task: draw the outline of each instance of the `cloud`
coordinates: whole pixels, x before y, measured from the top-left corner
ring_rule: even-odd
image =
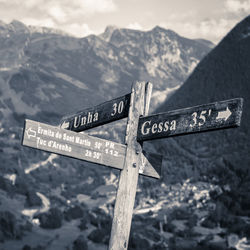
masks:
[[[217,40],[222,37],[234,26],[235,22],[236,21],[231,21],[227,19],[222,18],[217,20],[213,19],[208,19],[201,22],[201,23],[194,27],[194,34],[199,34],[203,37],[207,37],[210,36],[214,38],[214,40]],[[189,30],[192,32],[192,29]]]
[[[143,29],[142,25],[137,22],[133,22],[135,23],[131,23],[128,25],[127,26],[128,29],[139,30],[143,30]]]
[[[33,0],[25,0],[21,2],[23,3],[22,4],[27,8],[33,8],[37,6],[37,4],[40,4],[42,2],[38,0],[39,1]]]
[[[101,33],[101,30],[92,30],[87,23],[70,23],[68,24],[62,24],[64,25],[60,26],[60,30],[61,30],[76,37],[84,37],[91,34],[97,34]],[[52,28],[56,29],[58,28],[55,22],[51,19],[45,19],[41,20],[30,18],[25,18],[21,20],[26,24],[28,24],[32,23],[32,26],[40,26]]]
[[[96,14],[102,14],[109,13],[117,11],[117,6],[113,0],[52,0],[25,0],[20,4],[20,0],[0,0],[0,19],[6,22],[11,22],[14,18],[26,24],[27,25],[42,26],[59,29],[63,30],[76,36],[83,36],[87,35],[91,33],[95,33],[86,23],[86,19],[92,17]]]
[[[75,0],[73,1],[77,3],[76,4],[85,9],[89,14],[98,13],[103,13],[112,12],[117,10],[117,6],[114,4],[113,0]]]
[[[19,0],[0,0],[0,13],[1,19],[8,22],[13,19],[24,20],[32,20],[37,19],[44,20],[51,19],[51,23],[52,22],[59,24],[70,22],[75,22],[80,19],[88,17],[95,14],[104,13],[108,13],[116,11],[117,7],[113,0],[54,0],[55,1],[47,0],[24,0],[21,5]],[[33,23],[28,23],[31,25]]]
[[[68,20],[66,12],[59,6],[57,5],[55,5],[51,7],[48,11],[49,16],[53,19],[60,23],[60,22],[62,23],[67,21]]]
[[[41,19],[25,17],[25,18],[20,19],[23,23],[27,25],[38,26],[43,27],[56,28],[56,24],[55,23],[51,18],[47,18]]]
[[[71,34],[77,37],[84,37],[91,34],[98,33],[95,31],[91,30],[89,26],[85,23],[81,24],[75,23],[71,24],[70,24],[63,26],[63,30],[70,34]]]
[[[231,29],[247,15],[249,15],[250,11],[250,0],[224,0],[219,4],[220,8],[208,8],[207,13],[204,13],[205,7],[205,3],[203,8],[200,8],[201,12],[199,13],[198,9],[193,9],[181,14],[177,13],[173,13],[167,16],[165,21],[159,24],[168,29],[172,29],[181,35],[190,38],[202,38],[207,39],[215,43],[219,42]]]
[[[230,31],[238,21],[235,19],[219,18],[221,19],[206,19],[202,21],[198,22],[192,21],[187,21],[183,22],[173,21],[165,23],[163,23],[159,24],[163,27],[174,30],[175,31],[181,35],[185,37],[192,38],[202,38],[207,39],[216,43]]]
[[[72,1],[64,0],[53,0],[55,1],[47,0],[24,0],[21,5],[19,0],[0,0],[1,7],[3,7],[7,9],[11,7],[16,6],[16,9],[20,9],[27,10],[27,11],[34,8],[38,10],[44,10],[48,13],[51,7],[56,6],[65,12],[71,11],[73,10],[77,11],[81,8],[82,14],[86,15],[98,13],[105,13],[112,12],[117,10],[117,7],[113,0],[70,0]]]
[[[242,12],[245,13],[249,13],[250,11],[250,0],[241,1],[239,0],[226,0],[225,5],[227,11],[234,13],[238,13]]]

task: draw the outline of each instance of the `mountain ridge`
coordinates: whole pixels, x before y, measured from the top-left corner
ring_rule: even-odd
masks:
[[[15,19],[14,19],[9,23],[8,24],[0,20],[0,34],[4,31],[22,32],[29,33],[48,33],[61,35],[65,35],[69,36],[70,35],[61,30],[52,28],[49,28],[42,26],[27,25],[20,21]]]
[[[247,99],[249,91],[248,87],[249,71],[244,71],[249,65],[249,40],[231,44],[229,54],[224,53],[225,46],[221,44],[205,57],[206,51],[210,51],[209,46],[205,46],[203,51],[191,46],[192,40],[179,39],[172,40],[162,32],[157,33],[157,37],[148,35],[147,40],[141,39],[146,33],[141,33],[137,37],[133,31],[128,44],[117,47],[94,35],[80,39],[58,35],[34,34],[30,36],[11,34],[9,38],[0,36],[0,142],[1,146],[0,153],[0,245],[7,249],[75,249],[79,246],[84,246],[90,250],[103,249],[108,242],[118,177],[118,172],[107,168],[21,146],[24,119],[27,118],[51,124],[58,122],[62,115],[106,101],[129,91],[131,82],[135,80],[151,80],[154,84],[154,95],[159,98],[162,91],[175,88],[176,92],[158,111],[165,111],[228,97],[238,93]],[[250,199],[248,161],[249,149],[248,114],[249,100],[244,105],[242,125],[240,129],[184,136],[175,139],[171,138],[156,141],[149,151],[164,154],[165,159],[162,167],[162,178],[158,181],[139,178],[129,249],[228,249],[228,246],[234,246],[249,236],[249,215]],[[115,129],[125,127],[121,122],[101,129],[95,135],[108,136],[108,140],[121,136]],[[178,89],[182,80],[188,77],[193,55],[197,54],[194,66],[202,60],[183,86]],[[119,32],[112,37],[114,43],[121,44],[124,33]],[[232,84],[226,85],[228,80],[240,82],[238,86]],[[136,47],[138,41],[143,42],[140,48]],[[231,238],[235,239],[232,245],[228,244]],[[222,89],[222,95],[218,95],[216,91]],[[47,211],[42,213],[42,205]],[[237,71],[242,67],[243,71]]]
[[[2,105],[3,113],[11,112],[10,106],[5,104],[5,98],[16,108],[18,104],[14,101],[14,97],[24,104],[34,102],[34,112],[37,104],[41,105],[41,109],[56,111],[49,105],[50,101],[60,114],[64,110],[66,114],[74,112],[72,106],[65,104],[73,102],[76,110],[98,104],[129,92],[131,83],[136,80],[145,80],[154,82],[156,96],[163,95],[159,100],[163,101],[169,93],[178,87],[198,62],[211,48],[183,38],[179,40],[169,37],[164,29],[158,29],[148,32],[135,31],[126,29],[113,29],[110,42],[105,41],[101,36],[92,35],[82,38],[78,38],[52,33],[38,33],[41,32],[30,33],[28,28],[20,22],[14,21],[11,25],[16,28],[16,33],[6,28],[4,33],[0,33],[0,76],[3,85]],[[123,46],[119,46],[119,39],[124,40],[125,36],[128,42]],[[152,108],[160,104],[158,98],[154,98]],[[90,99],[89,95],[84,93],[92,91],[97,95]],[[27,91],[23,92],[20,86],[24,83]],[[86,96],[80,104],[80,95]],[[21,114],[21,106],[15,109]],[[31,88],[34,94],[32,102]],[[162,37],[167,38],[165,44]],[[34,84],[33,80],[40,84]],[[72,97],[75,92],[76,98]],[[29,84],[32,86],[29,91]],[[67,88],[67,92],[62,91]],[[79,91],[76,89],[80,86]]]
[[[209,53],[204,58],[185,82],[156,112],[160,112],[177,109],[234,98],[241,97],[244,99],[242,119],[240,128],[235,129],[231,129],[198,134],[168,139],[168,143],[164,142],[154,144],[155,148],[168,156],[170,161],[167,166],[174,165],[183,175],[184,173],[180,166],[185,166],[185,174],[191,176],[198,168],[201,173],[209,173],[213,167],[221,166],[221,169],[229,165],[234,168],[234,171],[247,171],[247,167],[250,163],[250,143],[249,141],[250,133],[248,124],[250,119],[250,88],[249,84],[250,78],[250,74],[249,70],[250,66],[250,36],[242,39],[242,34],[244,34],[250,29],[250,15],[231,30],[225,38]],[[182,152],[177,157],[178,152]],[[185,158],[189,154],[190,158]]]

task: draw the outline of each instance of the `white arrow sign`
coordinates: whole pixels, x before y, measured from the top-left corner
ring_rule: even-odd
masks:
[[[29,137],[36,137],[36,131],[33,130],[32,131],[31,126],[26,132],[29,139],[31,138]]]
[[[216,120],[222,119],[226,121],[231,115],[233,113],[229,110],[228,106],[227,109],[224,111],[222,111],[218,112],[218,117],[217,115]]]
[[[121,144],[96,137],[63,129],[43,123],[30,120],[25,120],[25,130],[22,143],[23,145],[42,150],[86,161],[119,169],[123,169],[127,147],[126,145]],[[140,174],[159,179],[160,175],[162,158],[160,155],[143,152],[141,155],[143,163],[143,168],[140,172]]]
[[[65,129],[69,128],[70,123],[68,122],[66,122],[64,121],[61,126],[61,128]]]

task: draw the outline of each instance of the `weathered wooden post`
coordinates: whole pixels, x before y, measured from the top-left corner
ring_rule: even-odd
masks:
[[[75,158],[119,169],[121,170],[109,245],[109,250],[126,250],[128,246],[134,204],[139,174],[155,178],[160,178],[161,156],[154,154],[142,152],[142,145],[143,141],[187,134],[240,126],[243,102],[243,98],[238,98],[186,108],[148,116],[149,106],[152,89],[152,83],[137,82],[132,85],[132,93],[126,95],[66,117],[62,120],[60,128],[30,120],[26,120],[22,144],[26,146]],[[85,134],[81,134],[75,133],[120,119],[128,117],[125,140],[125,145],[117,143]]]
[[[118,250],[127,249],[131,225],[133,211],[136,192],[139,173],[139,168],[142,163],[141,161],[142,147],[137,141],[137,132],[139,117],[147,115],[149,107],[150,97],[152,88],[152,84],[143,82],[137,82],[132,85],[132,90],[126,132],[125,143],[127,146],[124,165],[123,169],[120,174],[119,186],[118,187],[115,207],[110,240],[109,245],[109,250]]]

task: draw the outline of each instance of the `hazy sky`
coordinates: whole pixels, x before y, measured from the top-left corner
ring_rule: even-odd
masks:
[[[97,34],[102,33],[107,25],[113,25],[124,28],[128,28],[144,30],[149,30],[158,25],[168,29],[171,29],[183,36],[190,38],[206,38],[216,43],[238,22],[250,14],[250,0],[0,0],[0,20],[8,23],[15,19],[23,22],[28,25],[32,25],[50,27],[60,29],[79,37],[82,37],[92,33]]]

